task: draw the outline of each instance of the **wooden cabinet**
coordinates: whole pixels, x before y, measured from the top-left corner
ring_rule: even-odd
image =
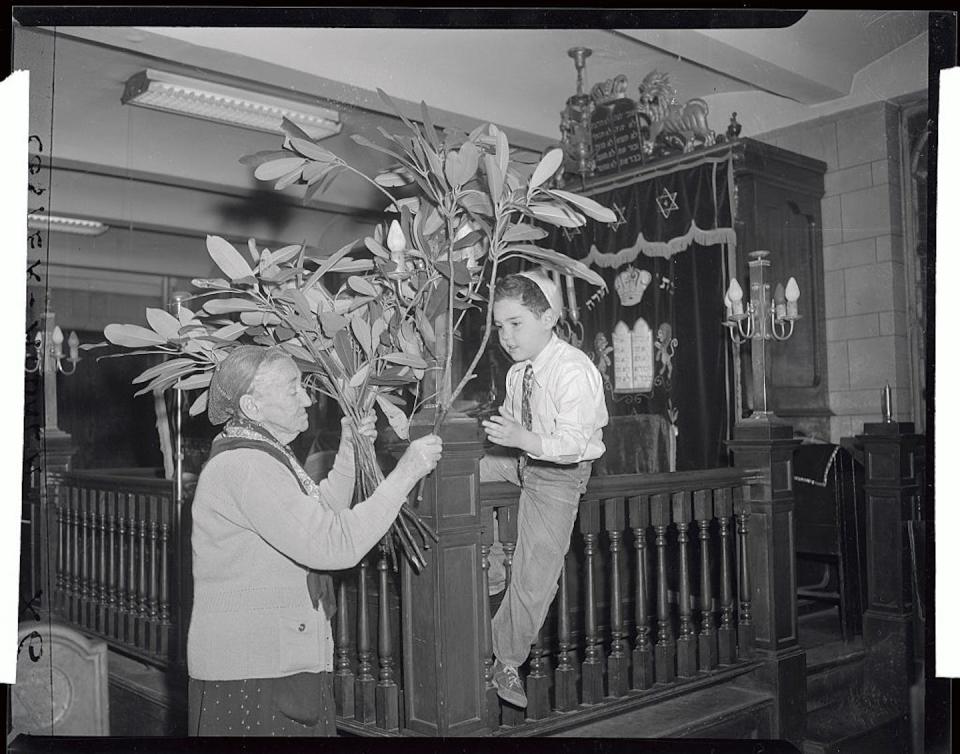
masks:
[[[773,286],[794,276],[801,292],[798,304],[800,317],[792,337],[784,342],[771,342],[772,382],[769,394],[772,410],[799,430],[828,440],[830,435],[827,378],[823,262],[820,201],[824,192],[825,163],[750,139],[741,139],[660,160],[627,173],[579,182],[568,188],[608,200],[615,189],[625,198],[636,184],[673,178],[711,163],[723,169],[732,164],[732,181],[723,186],[724,179],[715,177],[714,198],[718,212],[726,213],[716,227],[732,225],[736,235],[735,254],[730,267],[747,291],[749,252],[767,249]],[[753,409],[749,345],[740,348],[740,391],[733,403],[744,416]],[[732,224],[727,208],[732,188]],[[699,295],[723,295],[701,289]],[[651,237],[649,228],[641,228],[649,241]],[[683,227],[682,234],[690,225],[689,221]]]
[[[737,277],[747,280],[747,254],[756,250],[769,250],[773,280],[785,282],[794,276],[802,293],[798,302],[800,317],[793,335],[788,341],[772,343],[772,407],[775,413],[806,433],[829,439],[829,417],[831,413],[828,407],[823,262],[820,201],[824,191],[825,163],[748,139],[733,143],[735,187],[735,228],[737,236]],[[744,399],[749,401],[750,391],[743,391]]]

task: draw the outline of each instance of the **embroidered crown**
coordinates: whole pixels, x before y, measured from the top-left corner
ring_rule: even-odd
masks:
[[[614,285],[623,306],[632,306],[639,303],[652,277],[649,271],[630,266],[617,275]]]

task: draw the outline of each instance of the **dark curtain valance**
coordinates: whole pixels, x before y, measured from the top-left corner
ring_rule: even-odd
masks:
[[[592,195],[594,199],[618,213],[619,223],[616,227],[591,223],[576,245],[587,252],[580,257],[586,262],[600,268],[619,267],[632,262],[641,254],[650,257],[668,258],[694,244],[707,247],[718,245],[735,246],[736,238],[733,226],[733,172],[731,155],[706,158],[686,169],[660,174],[645,175],[631,184],[606,190]]]

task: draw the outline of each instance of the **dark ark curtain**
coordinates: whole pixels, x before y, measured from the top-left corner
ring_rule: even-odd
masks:
[[[591,356],[603,375],[611,422],[605,433],[606,456],[595,465],[599,474],[698,469],[725,465],[731,379],[725,330],[722,326],[728,252],[735,243],[731,207],[731,162],[726,158],[705,158],[693,166],[640,179],[590,196],[619,215],[617,223],[609,225],[592,222],[579,231],[557,231],[550,240],[557,250],[586,262],[603,276],[609,291],[599,298],[590,287],[578,282],[575,287],[580,323],[571,329],[572,340]]]

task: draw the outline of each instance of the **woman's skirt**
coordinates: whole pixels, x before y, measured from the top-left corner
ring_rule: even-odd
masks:
[[[189,736],[336,736],[336,726],[333,677],[331,672],[304,673],[282,678],[211,681],[189,678]]]

